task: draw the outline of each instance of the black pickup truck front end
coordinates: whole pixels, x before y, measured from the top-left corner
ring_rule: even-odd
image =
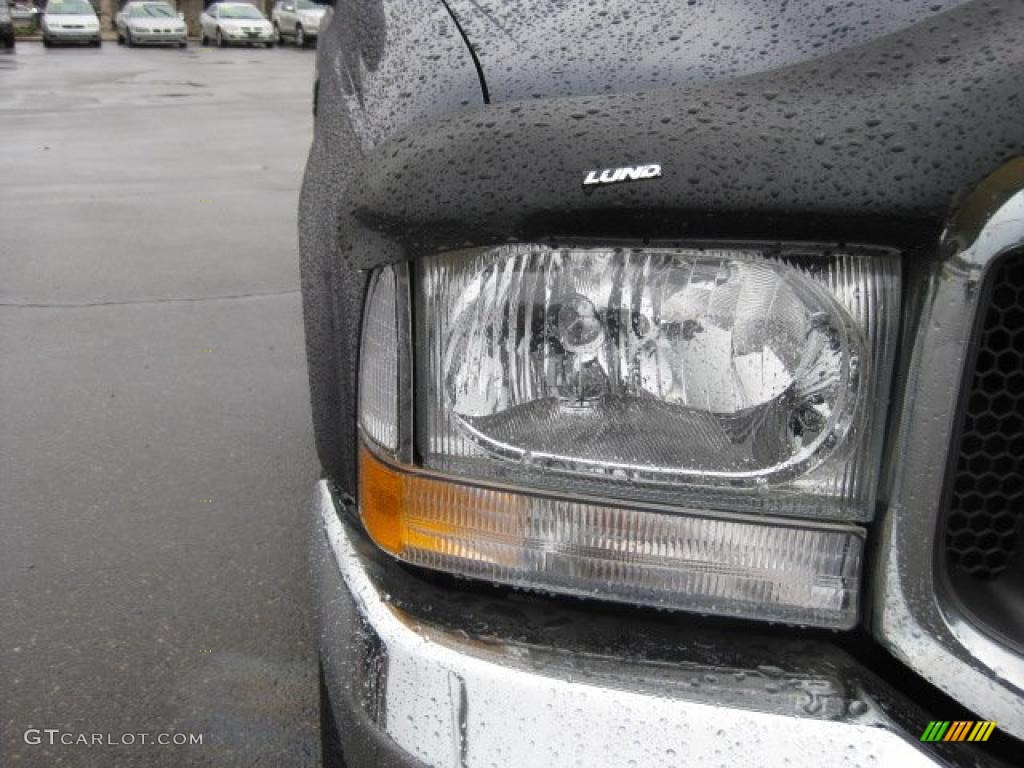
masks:
[[[318,449],[325,472],[314,501],[314,563],[324,689],[348,765],[752,765],[798,763],[977,765],[1011,763],[1024,735],[1024,458],[1024,145],[1021,8],[970,3],[871,41],[787,66],[671,87],[502,99],[482,87],[489,61],[463,18],[427,1],[414,21],[384,3],[341,4],[319,43],[317,128],[300,211],[304,305]]]

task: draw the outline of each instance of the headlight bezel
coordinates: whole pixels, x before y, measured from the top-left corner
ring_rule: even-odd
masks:
[[[449,559],[440,554],[425,556],[407,541],[396,545],[378,538],[379,527],[375,529],[365,514],[372,506],[364,496],[366,463],[360,458],[359,506],[364,526],[377,545],[399,559],[421,566],[525,588],[689,611],[792,624],[849,629],[858,621],[865,530],[857,517],[782,515],[776,510],[736,509],[690,504],[678,498],[669,501],[606,492],[608,487],[572,488],[561,494],[553,487],[530,482],[504,481],[472,474],[456,475],[427,465],[417,443],[423,415],[421,309],[424,302],[420,260],[379,267],[369,275],[367,302],[382,272],[389,272],[395,282],[396,310],[396,333],[402,334],[395,353],[406,362],[395,388],[401,403],[397,410],[401,438],[386,446],[372,437],[359,415],[360,455],[372,456],[404,477],[446,483],[452,488],[465,487],[480,493],[505,494],[504,498],[527,499],[525,503],[585,504],[628,515],[667,515],[669,519],[701,520],[713,530],[717,520],[721,530],[734,525],[760,527],[764,535],[778,534],[780,528],[798,529],[811,540],[823,541],[830,532],[846,542],[849,572],[838,582],[836,597],[842,605],[842,610],[820,612],[782,609],[779,605],[768,605],[764,611],[753,611],[737,602],[694,599],[694,595],[637,595],[610,581],[605,588],[577,589],[545,579],[544,575],[517,573],[489,566],[485,561]],[[887,277],[896,281],[893,314],[898,329],[899,318],[899,251],[871,246],[843,246],[887,258]],[[888,364],[880,375],[888,385],[891,376],[896,328],[889,328],[884,356]],[[783,556],[774,589],[786,590],[787,561]],[[451,547],[458,537],[446,527],[434,546]],[[835,251],[837,246],[796,243],[804,252]],[[865,449],[881,452],[882,429],[876,429]],[[884,425],[886,409],[871,404],[877,424]],[[703,241],[698,245],[720,249],[738,244]],[[361,352],[358,377],[362,385],[365,362]],[[360,337],[365,346],[366,305]],[[672,243],[672,247],[689,247],[694,243]],[[765,247],[760,243],[742,243],[747,247]]]

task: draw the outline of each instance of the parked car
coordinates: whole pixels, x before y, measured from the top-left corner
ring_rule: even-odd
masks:
[[[137,45],[176,45],[183,48],[187,46],[187,32],[183,15],[175,11],[168,3],[148,0],[127,3],[115,17],[115,28],[119,43],[125,43],[131,47]]]
[[[15,48],[15,37],[14,22],[11,15],[8,0],[0,0],[0,45],[9,50]]]
[[[16,29],[35,30],[38,25],[41,12],[36,6],[28,3],[20,2],[9,3],[10,14],[13,20]]]
[[[314,133],[299,203],[300,269],[314,432],[322,473],[312,507],[324,757],[326,766],[596,766],[1019,765],[1024,751],[1024,461],[1024,3],[865,0],[834,4],[593,0],[505,3],[465,0],[339,3],[318,44]]]
[[[271,16],[276,38],[280,42],[290,38],[297,47],[305,47],[310,44],[315,45],[326,10],[326,7],[310,0],[278,0],[273,7]]]
[[[56,43],[86,43],[98,47],[102,44],[99,20],[93,7],[87,0],[50,0],[45,9],[41,24],[43,44],[48,47]]]
[[[212,41],[218,46],[237,45],[263,45],[270,48],[274,42],[273,27],[260,10],[250,4],[238,2],[220,2],[209,6],[200,17],[202,41],[204,45]]]

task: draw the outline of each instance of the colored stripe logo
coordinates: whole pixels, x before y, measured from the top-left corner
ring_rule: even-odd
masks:
[[[997,725],[996,721],[931,721],[919,739],[923,742],[953,741],[960,742],[966,741],[979,742],[987,741]]]

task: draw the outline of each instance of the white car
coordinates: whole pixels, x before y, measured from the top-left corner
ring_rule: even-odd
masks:
[[[85,42],[97,47],[101,45],[100,23],[93,7],[87,0],[50,0],[43,15],[41,25],[43,44],[48,47],[56,43]]]
[[[187,29],[182,14],[177,13],[167,2],[143,0],[127,3],[115,18],[115,28],[119,43],[126,43],[130,46],[149,44],[173,44],[183,48],[187,45]]]
[[[279,0],[274,4],[271,16],[276,37],[279,43],[288,38],[292,39],[297,47],[302,47],[315,42],[318,36],[327,8],[311,0]]]
[[[208,7],[200,17],[201,36],[204,46],[213,40],[219,47],[231,44],[258,45],[272,46],[274,42],[273,26],[261,12],[251,4],[239,2],[218,2]]]

